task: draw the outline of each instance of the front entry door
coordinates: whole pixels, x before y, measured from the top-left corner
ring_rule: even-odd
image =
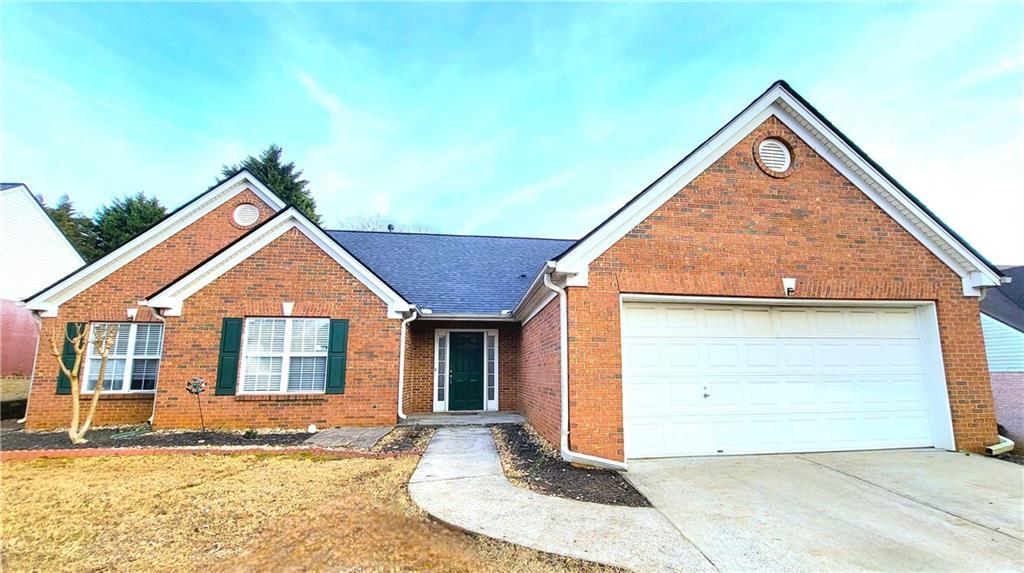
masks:
[[[484,336],[482,332],[451,332],[449,387],[449,410],[483,410],[483,376],[484,372],[483,353]]]

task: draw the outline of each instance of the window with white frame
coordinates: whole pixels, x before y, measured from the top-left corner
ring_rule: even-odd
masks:
[[[84,392],[91,392],[95,390],[98,380],[102,359],[96,352],[95,341],[97,328],[116,326],[117,330],[114,342],[108,353],[106,369],[103,378],[102,390],[112,392],[154,392],[157,381],[163,341],[163,325],[154,323],[93,323],[90,332],[90,341],[85,366],[86,378]]]
[[[329,319],[307,318],[248,318],[245,323],[244,346],[241,385],[241,393],[324,393],[327,371],[327,359],[330,324]]]

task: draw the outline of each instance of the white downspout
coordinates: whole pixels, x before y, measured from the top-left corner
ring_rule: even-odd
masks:
[[[404,378],[406,345],[406,332],[408,323],[414,321],[419,315],[418,309],[414,306],[409,317],[404,319],[401,324],[400,341],[399,373],[398,386],[398,399],[397,410],[399,419],[404,420],[408,417],[404,412],[403,402],[404,392]]]
[[[550,276],[553,269],[549,265],[544,274],[544,285],[559,295],[560,323],[560,371],[561,421],[560,444],[561,457],[566,461],[621,471],[627,470],[627,463],[570,451],[569,445],[568,351],[567,314],[567,299],[565,289],[553,283]]]

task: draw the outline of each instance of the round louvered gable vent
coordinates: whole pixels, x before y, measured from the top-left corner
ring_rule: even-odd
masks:
[[[763,165],[768,169],[777,173],[782,173],[790,169],[792,158],[788,147],[780,139],[769,138],[761,142],[758,147],[758,154]]]
[[[244,203],[239,205],[234,209],[233,216],[235,223],[241,226],[246,227],[256,223],[259,218],[260,213],[258,207],[249,203]]]

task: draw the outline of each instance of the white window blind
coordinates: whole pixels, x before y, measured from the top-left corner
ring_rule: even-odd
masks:
[[[94,323],[90,330],[90,342],[85,363],[86,378],[84,392],[91,392],[95,390],[98,381],[101,358],[96,351],[95,342],[97,329],[102,327],[117,326],[117,331],[114,344],[108,353],[107,365],[102,386],[103,391],[118,392],[154,392],[157,382],[163,342],[163,325],[152,323]]]
[[[329,319],[291,318],[249,318],[245,322],[244,349],[241,391],[245,393],[321,393],[325,391],[328,342],[330,323]]]

